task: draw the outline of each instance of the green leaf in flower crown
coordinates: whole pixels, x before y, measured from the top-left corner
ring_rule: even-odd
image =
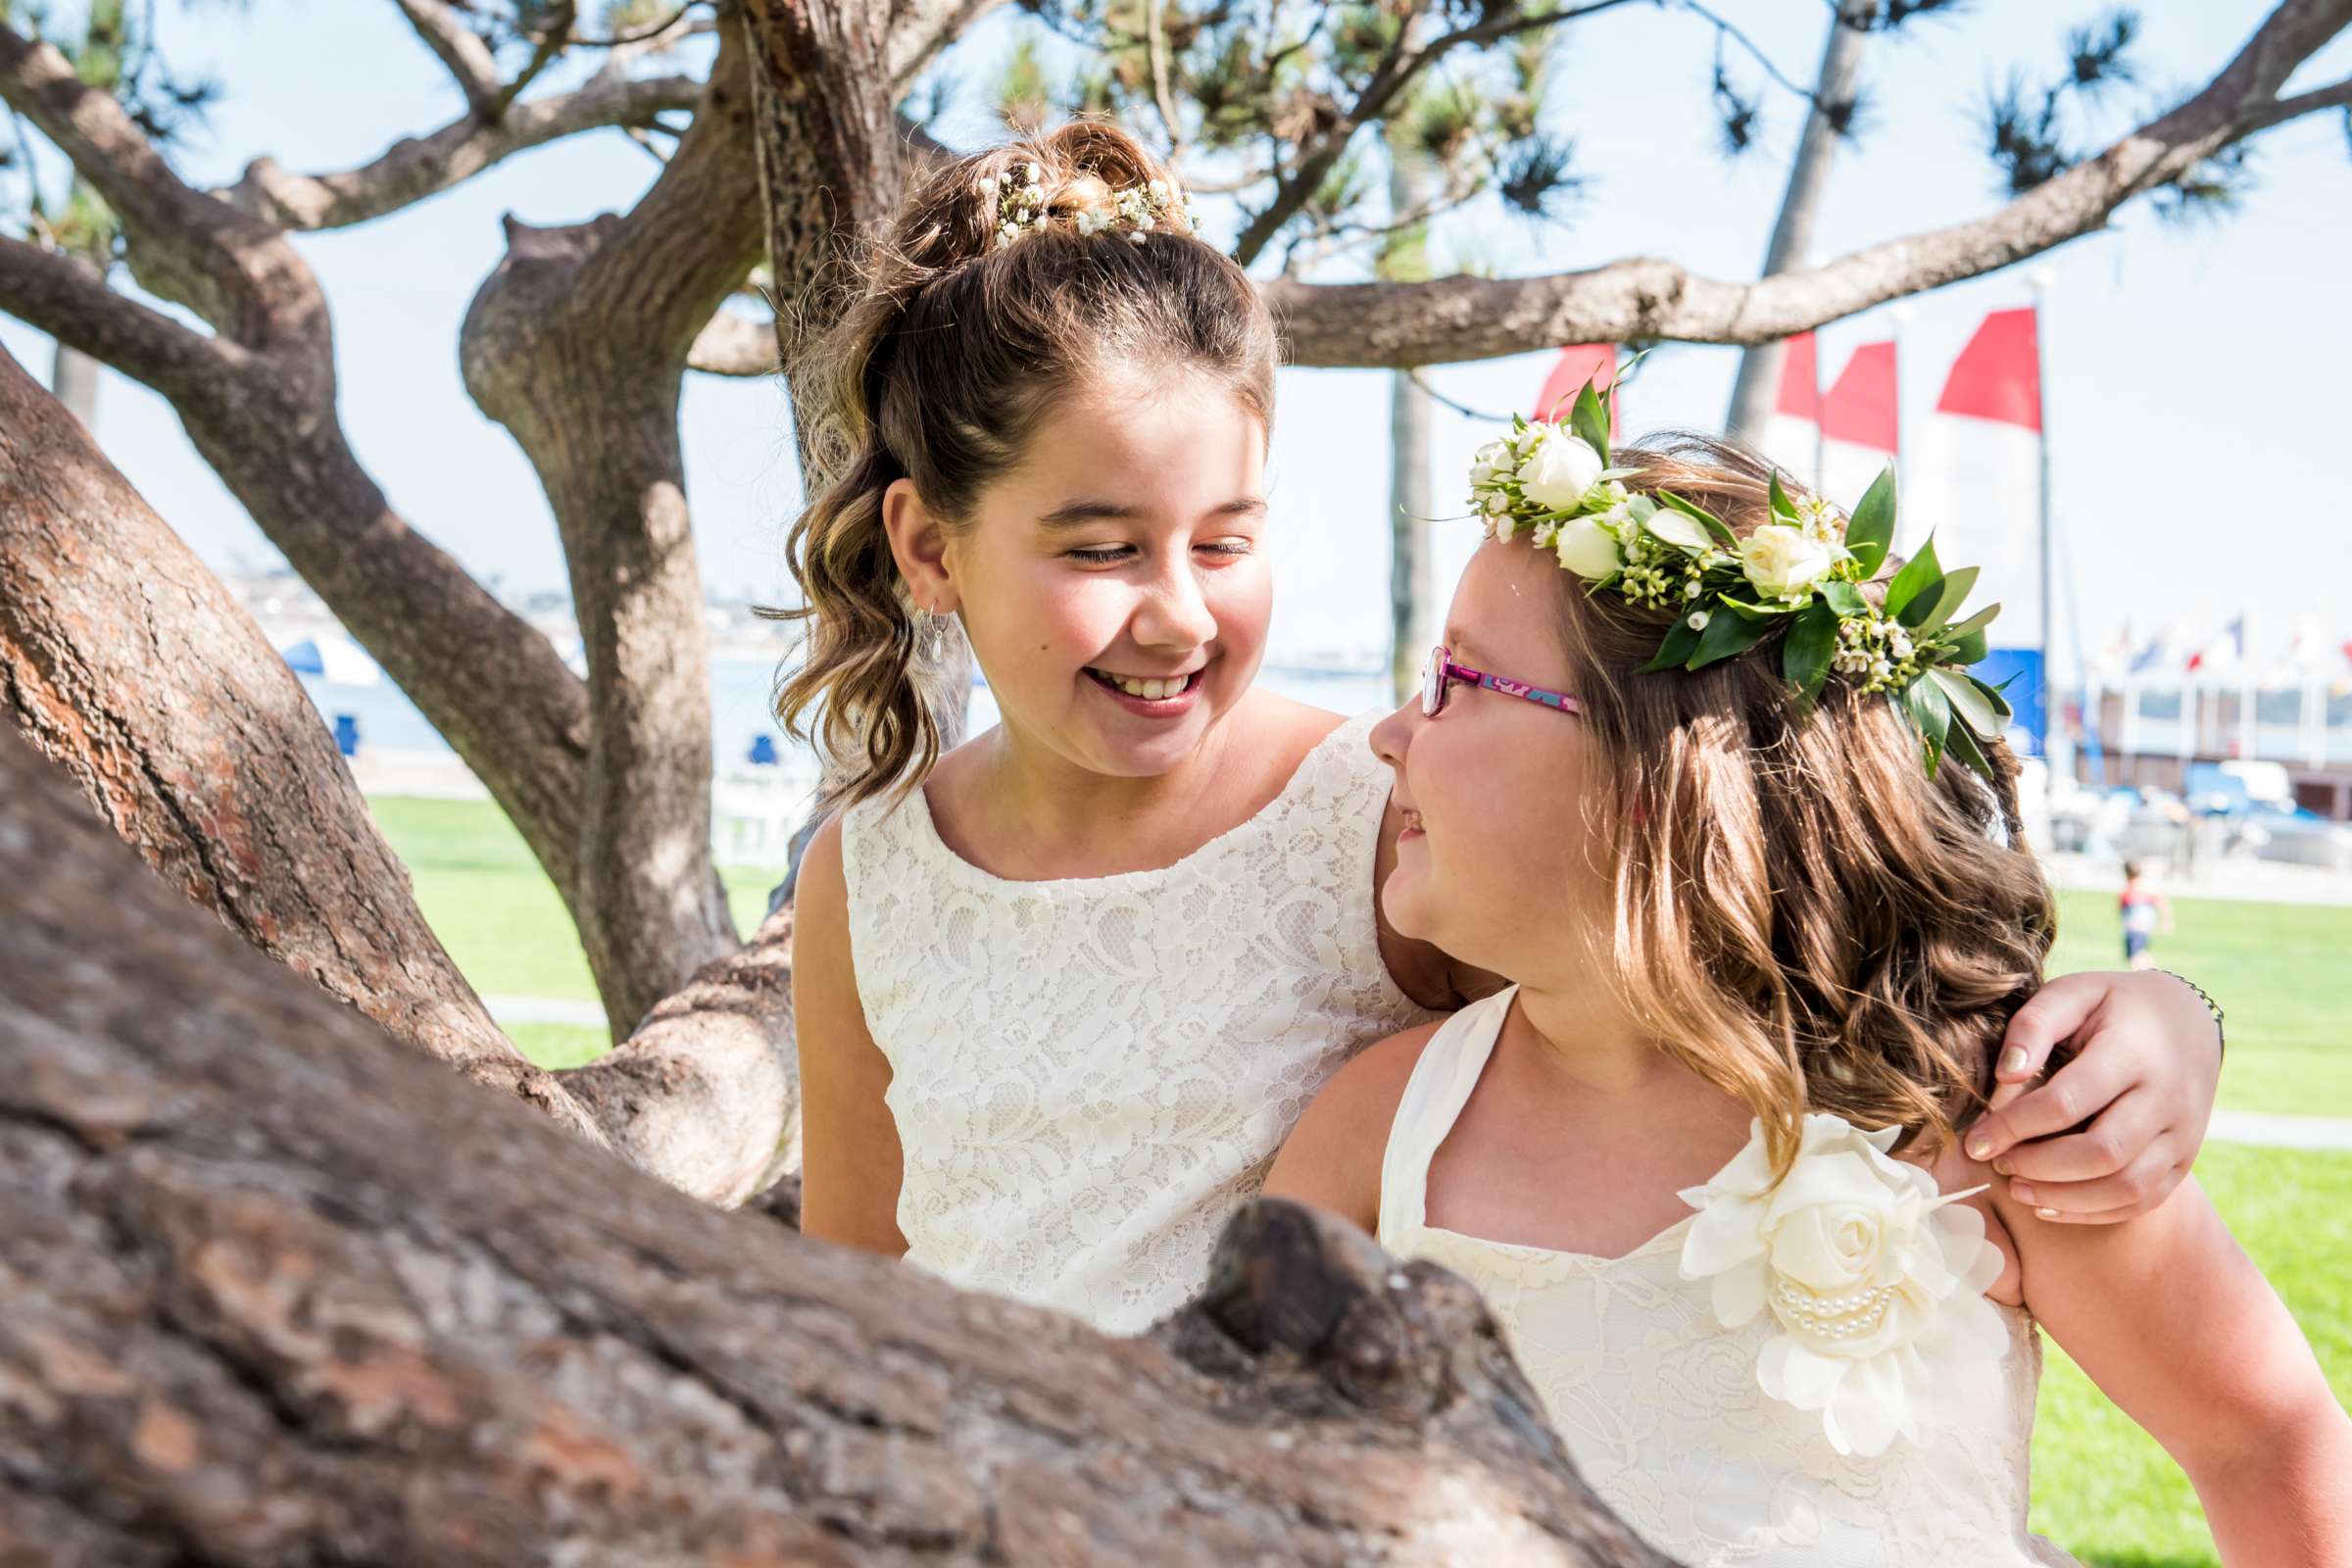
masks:
[[[1981,568],[1970,565],[1947,573],[1931,601],[1926,593],[1921,594],[1910,607],[1918,615],[1916,621],[1905,615],[1905,622],[1923,634],[1933,633],[1944,625],[1965,602],[1980,576]]]
[[[1700,633],[1690,627],[1686,618],[1677,620],[1662,641],[1659,649],[1650,662],[1642,667],[1640,673],[1650,673],[1682,667],[1698,645]]]
[[[1838,645],[1838,616],[1832,607],[1817,599],[1796,617],[1783,645],[1783,675],[1797,692],[1800,707],[1809,707],[1827,678]]]
[[[1782,483],[1780,470],[1776,467],[1771,471],[1769,483],[1769,506],[1775,519],[1793,525],[1801,521],[1792,502],[1788,498]]]
[[[1939,685],[1929,679],[1921,678],[1913,681],[1901,694],[1901,705],[1918,728],[1927,749],[1927,764],[1930,777],[1934,776],[1946,744],[1951,727],[1952,710]]]
[[[1947,631],[1945,645],[1950,651],[1938,662],[1946,662],[1962,665],[1972,665],[1981,662],[1988,656],[1988,644],[1983,629],[1972,629],[1952,639]]]
[[[1995,782],[1995,771],[1983,747],[1966,723],[1951,728],[1947,737],[1948,754],[1976,772],[1989,784]]]
[[[1605,467],[1609,455],[1609,424],[1606,410],[1597,391],[1595,378],[1587,381],[1577,395],[1570,416],[1571,432],[1586,441],[1601,458]]]
[[[1954,712],[1977,734],[1988,739],[1999,737],[2005,726],[2003,717],[1978,690],[1972,678],[1961,672],[1936,668],[1928,671],[1926,677],[1939,688]]]
[[[1973,676],[1966,677],[1991,709],[2004,727],[2013,716],[2012,707],[2000,690]]]
[[[1957,643],[1974,634],[1981,645],[1984,630],[1998,614],[2002,607],[1996,603],[1976,612],[1963,620],[1943,627],[1938,631],[1938,640]],[[1963,662],[1973,662],[1984,656],[1979,654]]]
[[[1819,584],[1819,597],[1843,618],[1864,614],[1866,603],[1857,586],[1844,581],[1829,580]]]
[[[1738,538],[1732,529],[1709,512],[1670,491],[1660,490],[1654,493],[1662,504],[1700,522],[1719,547],[1729,551],[1738,550]]]
[[[1887,466],[1870,487],[1849,517],[1845,538],[1846,549],[1853,556],[1864,579],[1874,576],[1884,561],[1894,537],[1896,514],[1896,494],[1892,466]]]
[[[1934,595],[1928,592],[1941,582],[1943,575],[1931,538],[1923,543],[1921,550],[1904,564],[1887,586],[1883,603],[1884,612],[1907,625],[1915,624],[1906,612],[1920,596],[1927,593],[1933,605]]]
[[[1637,524],[1646,523],[1659,508],[1654,498],[1646,494],[1639,494],[1631,497],[1627,503],[1630,515]]]
[[[1739,613],[1716,610],[1699,637],[1696,647],[1684,666],[1688,670],[1694,671],[1718,661],[1736,656],[1753,646],[1776,622],[1772,616],[1749,617]]]

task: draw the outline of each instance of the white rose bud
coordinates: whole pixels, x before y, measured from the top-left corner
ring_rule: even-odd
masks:
[[[1687,622],[1690,628],[1694,631],[1703,631],[1712,618],[1712,612],[1697,612],[1687,617]]]
[[[1557,557],[1562,566],[1588,579],[1597,580],[1608,576],[1620,569],[1622,562],[1617,539],[1591,517],[1576,517],[1560,525],[1555,543]],[[1577,445],[1590,453],[1591,447],[1578,440]]]
[[[1525,495],[1547,510],[1560,511],[1576,507],[1606,466],[1596,450],[1576,435],[1554,430],[1523,460],[1519,474]]]
[[[1485,487],[1509,463],[1510,453],[1506,444],[1499,440],[1487,442],[1473,455],[1468,481],[1474,490]]]
[[[1748,579],[1762,595],[1782,598],[1802,592],[1830,570],[1836,560],[1826,544],[1797,528],[1783,524],[1768,524],[1755,528],[1740,544],[1740,555]]]

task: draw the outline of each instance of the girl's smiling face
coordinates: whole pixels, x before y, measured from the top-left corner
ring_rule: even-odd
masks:
[[[1229,389],[1199,373],[1127,365],[1098,373],[1045,414],[1018,464],[981,493],[968,519],[924,547],[921,526],[893,521],[912,546],[900,554],[919,602],[958,614],[1008,729],[1093,773],[1136,777],[1162,774],[1196,754],[1216,722],[1249,691],[1263,652],[1272,595],[1263,545],[1265,427]]]
[[[1582,783],[1592,742],[1586,719],[1535,702],[1455,682],[1439,715],[1425,716],[1417,694],[1374,729],[1371,744],[1396,774],[1395,800],[1405,815],[1395,869],[1383,888],[1383,906],[1396,931],[1435,945],[1461,960],[1517,980],[1537,980],[1593,952],[1586,943],[1606,929],[1611,907],[1606,856],[1588,828]],[[1490,541],[1475,553],[1456,589],[1447,620],[1446,644],[1456,662],[1537,687],[1577,695],[1578,687],[1558,631],[1560,568],[1547,552]]]

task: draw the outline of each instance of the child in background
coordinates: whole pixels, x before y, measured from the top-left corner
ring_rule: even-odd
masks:
[[[2150,950],[2153,937],[2160,929],[2168,935],[2173,929],[2173,916],[2169,900],[2147,882],[2141,862],[2134,859],[2124,862],[2126,883],[2119,900],[2126,964],[2132,970],[2147,970],[2155,965]]]

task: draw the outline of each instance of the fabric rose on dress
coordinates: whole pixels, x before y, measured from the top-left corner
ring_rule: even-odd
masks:
[[[1761,594],[1775,599],[1804,592],[1830,571],[1838,558],[1828,545],[1793,526],[1775,523],[1756,527],[1740,543],[1740,555],[1748,579]]]
[[[1805,1411],[1821,1411],[1825,1435],[1838,1453],[1869,1456],[1884,1452],[1898,1435],[1917,1443],[1940,1422],[1937,1409],[1968,1380],[1982,1378],[2007,1351],[2007,1329],[1984,1293],[2001,1271],[2001,1253],[1985,1237],[1982,1214],[1958,1201],[1978,1190],[1942,1196],[1928,1171],[1887,1156],[1898,1130],[1864,1132],[1834,1114],[1806,1115],[1801,1152],[1776,1187],[1759,1123],[1745,1148],[1708,1183],[1680,1195],[1699,1212],[1686,1238],[1680,1269],[1686,1280],[1710,1279],[1713,1310],[1724,1328],[1739,1329],[1769,1308],[1780,1329],[1760,1354],[1757,1378],[1766,1395]]]
[[[1584,439],[1557,429],[1540,429],[1536,445],[1522,458],[1518,471],[1523,494],[1538,505],[1550,511],[1563,511],[1576,507],[1599,478],[1606,465],[1600,454]]]

